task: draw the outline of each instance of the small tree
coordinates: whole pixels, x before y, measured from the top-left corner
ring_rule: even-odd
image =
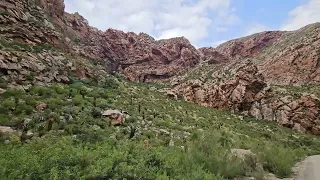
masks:
[[[54,114],[52,113],[51,112],[49,119],[47,129],[48,133],[51,129],[52,131],[53,124],[56,120],[56,118]]]
[[[80,91],[80,93],[83,99],[85,99],[85,97],[87,94],[87,90],[84,88],[83,87]]]
[[[73,93],[72,89],[69,89],[69,92],[68,97],[71,98]]]
[[[93,102],[92,102],[95,108],[96,106],[97,108],[97,100],[100,96],[99,93],[95,92],[96,91],[91,91],[88,95],[88,96],[93,97]]]
[[[129,139],[132,139],[135,135],[135,131],[136,133],[137,128],[133,126],[130,126],[130,134]]]
[[[25,91],[21,90],[14,89],[12,90],[8,90],[0,96],[4,96],[2,97],[7,98],[13,97],[15,102],[15,107],[16,109],[19,103],[20,98],[23,96],[24,92]]]

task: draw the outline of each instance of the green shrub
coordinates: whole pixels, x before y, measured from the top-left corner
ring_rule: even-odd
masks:
[[[70,87],[77,90],[78,91],[79,91],[84,88],[85,88],[85,85],[81,82],[78,82],[71,84]]]
[[[91,114],[93,117],[94,118],[100,118],[101,116],[101,109],[97,108],[93,108]]]
[[[69,93],[69,89],[67,89],[60,85],[55,85],[51,87],[51,88],[55,90],[56,93],[61,94],[59,95],[65,94],[65,95]]]
[[[48,108],[52,110],[55,110],[59,108],[65,104],[66,103],[68,103],[62,100],[64,99],[58,98],[50,98],[46,100],[47,104],[48,104]]]
[[[36,95],[48,97],[50,97],[55,94],[54,90],[50,89],[46,87],[37,86],[33,86],[35,87],[32,87],[30,91],[32,93],[30,94]]]
[[[4,114],[2,115],[8,114],[9,110],[6,108],[2,106],[0,106],[0,114]]]
[[[112,107],[111,103],[101,98],[98,98],[97,101],[97,107],[101,108],[102,109],[107,109]]]
[[[31,81],[35,80],[34,79],[35,73],[34,72],[30,72],[27,76],[26,74],[26,80]]]
[[[78,38],[73,38],[73,40],[72,41],[76,44],[78,44],[82,41]]]
[[[61,110],[64,114],[71,115],[75,116],[79,114],[80,110],[80,108],[75,106],[71,107],[63,107]]]
[[[1,114],[0,115],[0,125],[6,125],[9,121],[9,117],[7,115]]]
[[[156,133],[151,131],[146,131],[142,133],[144,134],[143,135],[147,137],[149,139],[155,138],[156,137]]]
[[[109,77],[105,79],[104,86],[102,87],[109,89],[116,89],[120,86],[119,85],[114,79],[115,78]]]
[[[17,107],[17,108],[14,112],[15,115],[18,115],[24,113],[27,115],[31,115],[33,112],[34,108],[32,106],[25,104],[19,104]]]
[[[15,101],[11,99],[6,99],[1,103],[4,108],[9,109],[14,109],[16,105]]]
[[[186,157],[187,162],[183,162],[186,163],[202,164],[204,169],[209,172],[213,174],[219,174],[228,179],[238,177],[245,176],[246,172],[246,169],[244,164],[236,158],[230,158],[230,152],[226,149],[214,142],[215,137],[210,136],[197,142],[195,142],[191,148],[191,150]]]
[[[12,89],[8,89],[10,90],[6,90],[3,94],[0,95],[5,98],[9,98],[13,97],[16,98],[20,98],[25,92],[22,90]]]
[[[286,177],[292,173],[292,169],[291,169],[294,165],[297,159],[299,153],[301,153],[301,150],[297,149],[298,150],[288,149],[284,148],[280,146],[272,146],[270,143],[270,147],[266,147],[262,149],[260,149],[259,156],[259,157],[263,163],[263,165],[264,169],[270,172],[275,174],[279,177],[284,178],[282,177]]]
[[[73,99],[72,101],[75,106],[79,106],[83,104],[85,102],[80,95],[76,95]]]
[[[25,100],[26,104],[32,106],[32,107],[36,107],[37,105],[37,101],[34,97],[30,96],[26,97]]]

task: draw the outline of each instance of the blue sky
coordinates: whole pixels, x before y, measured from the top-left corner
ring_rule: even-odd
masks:
[[[210,38],[204,40],[204,45],[210,45],[211,42],[216,42],[228,40],[239,37],[266,30],[280,30],[282,25],[285,24],[288,17],[289,12],[294,9],[298,6],[307,2],[308,1],[296,0],[232,0],[232,6],[236,8],[236,14],[240,20],[239,22],[229,26],[227,26],[227,31],[215,33],[211,28]]]
[[[184,36],[190,40],[192,44],[197,47],[210,46],[215,46],[225,41],[267,30],[295,30],[308,24],[320,21],[320,0],[134,0],[65,0],[66,8],[66,12],[78,12],[88,20],[89,24],[101,30],[105,30],[111,28],[122,30],[126,32],[131,31],[138,33],[144,32],[149,34],[157,39],[163,39],[180,36]]]

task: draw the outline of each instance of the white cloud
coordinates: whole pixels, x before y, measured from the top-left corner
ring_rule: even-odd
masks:
[[[269,30],[268,29],[265,25],[259,24],[254,24],[250,26],[246,31],[244,35],[245,36],[251,35],[257,33],[265,31]]]
[[[213,28],[229,25],[239,22],[239,18],[235,14],[236,10],[231,6],[230,1],[232,0],[134,0],[136,1],[128,0],[65,0],[66,8],[66,12],[78,12],[86,18],[92,26],[104,30],[111,28],[119,29],[125,31],[132,31],[137,33],[142,32],[148,33],[158,39],[161,38],[168,38],[180,36],[184,36],[189,39],[192,43],[199,44],[209,35],[209,30]],[[219,30],[222,32],[223,28]]]
[[[305,4],[301,5],[292,10],[289,14],[289,18],[285,24],[281,27],[281,30],[296,30],[306,25],[320,21],[320,0],[310,0]]]

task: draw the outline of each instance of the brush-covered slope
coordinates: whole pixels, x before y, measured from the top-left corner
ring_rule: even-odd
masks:
[[[183,101],[168,99],[161,91],[162,87],[154,84],[140,84],[129,82],[109,75],[105,81],[98,83],[91,81],[77,81],[69,85],[55,84],[51,86],[32,86],[25,90],[8,89],[0,95],[0,126],[11,126],[13,133],[1,133],[0,155],[1,177],[7,179],[121,179],[241,179],[247,177],[261,178],[271,172],[280,178],[290,176],[292,167],[294,163],[307,155],[320,153],[319,137],[308,135],[299,134],[270,122],[264,122],[227,112],[204,107]],[[119,126],[112,126],[107,118],[102,118],[100,113],[109,109],[117,109],[128,112],[125,122]]]

